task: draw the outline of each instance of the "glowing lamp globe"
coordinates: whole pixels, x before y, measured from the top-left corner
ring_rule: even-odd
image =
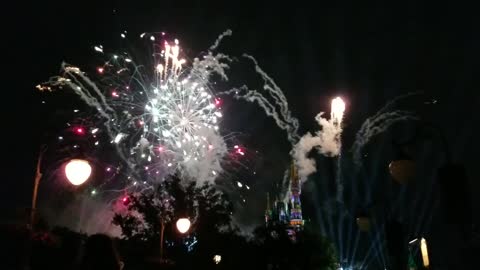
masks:
[[[423,237],[421,240],[420,246],[421,248],[422,260],[425,268],[428,268],[429,266],[429,260],[427,244],[426,240]]]
[[[364,216],[360,216],[356,218],[356,222],[358,227],[362,232],[366,232],[370,230],[370,219],[368,217]]]
[[[412,160],[406,159],[402,159],[400,160],[396,160],[392,161],[389,165],[389,171],[394,180],[401,184],[405,184],[414,177],[415,173],[415,164]]]
[[[191,224],[189,220],[190,219],[184,218],[180,218],[176,223],[177,228],[180,233],[186,233],[189,229]]]
[[[77,186],[83,184],[90,177],[92,170],[92,169],[88,161],[83,160],[79,159],[73,159],[68,162],[68,163],[65,168],[65,172],[66,176],[70,183]]]
[[[213,258],[213,260],[215,264],[219,264],[220,263],[222,258],[221,255],[215,255]]]

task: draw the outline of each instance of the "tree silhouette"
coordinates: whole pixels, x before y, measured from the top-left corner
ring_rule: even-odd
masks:
[[[188,234],[197,238],[196,251],[210,253],[220,244],[225,234],[233,233],[235,229],[231,224],[231,218],[233,207],[227,196],[212,185],[208,183],[198,186],[195,182],[181,179],[176,175],[167,179],[152,190],[128,194],[128,202],[127,206],[128,211],[116,213],[112,221],[113,224],[120,226],[123,238],[129,240],[153,243],[159,243],[161,226],[162,221],[165,225],[164,237],[169,242],[178,240],[181,236],[176,230],[175,223],[178,218],[188,217],[192,223]]]
[[[331,242],[320,234],[311,225],[306,225],[304,230],[296,233],[296,240],[292,241],[288,234],[287,225],[278,225],[276,226],[267,228],[263,227],[258,228],[254,233],[258,249],[257,260],[268,269],[307,269],[330,270],[338,269],[338,260]]]
[[[255,231],[252,239],[248,241],[239,233],[239,229],[231,224],[233,207],[227,196],[218,190],[211,184],[205,184],[198,186],[194,182],[182,180],[176,175],[162,182],[156,189],[139,193],[129,194],[128,212],[116,214],[113,219],[113,223],[121,227],[123,236],[128,242],[137,241],[146,244],[158,245],[161,222],[171,225],[165,228],[165,241],[178,243],[182,236],[177,232],[174,223],[178,218],[187,217],[191,220],[192,224],[188,234],[196,237],[197,243],[191,252],[179,252],[170,247],[168,257],[176,262],[178,269],[247,269],[251,268],[276,269],[336,269],[338,260],[330,242],[319,234],[312,228],[306,226],[304,232],[297,232],[297,240],[293,242],[288,234],[286,226],[279,226],[273,229],[262,226]],[[218,254],[222,256],[222,262],[217,266],[213,261],[213,257]]]

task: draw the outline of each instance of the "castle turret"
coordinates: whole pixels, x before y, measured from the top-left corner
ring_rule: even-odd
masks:
[[[303,225],[302,213],[300,197],[301,192],[301,188],[300,183],[295,164],[292,162],[290,173],[290,178],[291,184],[290,188],[291,192],[291,200],[290,221],[290,225],[296,229],[300,229]]]
[[[270,197],[268,192],[267,195],[267,205],[265,213],[265,221],[267,226],[269,226],[272,220],[272,209],[270,203]]]
[[[278,218],[278,223],[281,224],[288,224],[289,215],[288,214],[286,206],[284,202],[280,200],[277,200],[276,202],[276,206]]]
[[[267,192],[267,205],[265,213],[265,218],[266,226],[277,225],[287,225],[289,234],[295,235],[295,232],[303,229],[304,222],[302,216],[301,202],[300,199],[301,189],[300,180],[298,176],[296,166],[292,163],[290,170],[290,185],[287,199],[286,201],[282,198],[277,197],[272,206],[270,196]]]

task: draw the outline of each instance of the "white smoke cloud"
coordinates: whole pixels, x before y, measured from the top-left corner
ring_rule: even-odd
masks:
[[[120,228],[112,224],[112,219],[115,213],[114,204],[103,198],[96,199],[88,195],[78,195],[73,198],[73,200],[66,204],[59,207],[58,201],[52,200],[45,203],[49,207],[44,208],[46,216],[51,223],[52,226],[60,226],[69,228],[76,231],[88,234],[103,233],[109,234],[110,236],[119,237],[121,234]]]
[[[320,145],[320,141],[318,137],[314,136],[309,132],[304,135],[296,145],[293,151],[293,154],[296,164],[299,168],[299,175],[304,176],[309,175],[316,171],[316,161],[307,157],[308,153],[316,146]]]
[[[342,124],[343,113],[345,109],[345,105],[340,98],[335,98],[332,102],[332,109],[331,116],[329,120],[323,117],[323,112],[319,113],[315,118],[322,130],[317,131],[313,136],[309,131],[303,136],[302,136],[299,141],[294,147],[293,154],[296,164],[299,168],[299,175],[301,179],[305,179],[309,175],[316,172],[316,163],[314,159],[308,158],[308,154],[314,149],[319,153],[327,156],[334,157],[340,155],[341,143]]]

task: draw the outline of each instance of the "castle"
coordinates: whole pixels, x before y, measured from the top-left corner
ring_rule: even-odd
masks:
[[[296,166],[292,163],[290,170],[290,193],[291,195],[287,202],[276,199],[272,207],[269,194],[267,192],[267,207],[265,215],[265,220],[267,228],[279,225],[287,226],[289,234],[294,234],[299,231],[303,230],[304,222],[302,215],[302,211],[300,198],[301,190],[300,182],[298,176]]]

